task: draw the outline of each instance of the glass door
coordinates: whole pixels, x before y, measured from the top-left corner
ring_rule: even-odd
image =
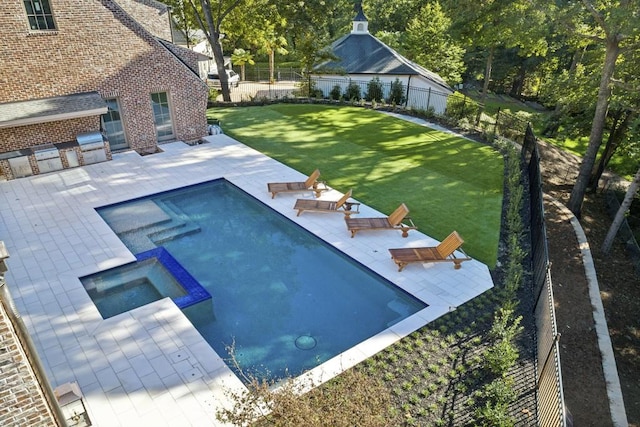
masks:
[[[170,110],[168,100],[167,92],[151,93],[151,98],[155,124],[157,136],[157,140],[160,141],[170,140],[174,138],[173,128]]]
[[[123,124],[121,118],[119,105],[117,99],[105,99],[109,111],[101,116],[102,126],[105,132],[112,151],[125,149],[129,147],[125,134]]]

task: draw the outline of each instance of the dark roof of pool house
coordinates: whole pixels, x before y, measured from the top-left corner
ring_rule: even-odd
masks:
[[[328,60],[314,67],[314,71],[324,73],[355,74],[390,75],[418,75],[423,77],[446,90],[451,91],[450,86],[437,74],[411,61],[403,56],[368,32],[368,21],[360,7],[353,21],[353,30],[348,34],[343,36],[332,43],[330,49],[337,59]]]

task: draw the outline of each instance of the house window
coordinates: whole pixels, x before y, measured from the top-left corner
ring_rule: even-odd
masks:
[[[31,30],[54,30],[56,29],[49,0],[24,0],[24,3]]]
[[[129,146],[126,140],[123,123],[121,119],[119,105],[117,99],[105,99],[109,111],[101,116],[102,126],[105,132],[111,148],[113,150],[121,150],[129,147]]]
[[[152,93],[151,98],[157,137],[158,141],[168,140],[174,138],[173,128],[169,105],[167,93],[166,92]]]

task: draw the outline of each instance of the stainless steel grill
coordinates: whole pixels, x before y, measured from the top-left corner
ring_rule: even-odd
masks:
[[[86,151],[104,148],[104,142],[102,134],[99,132],[95,131],[93,132],[88,132],[77,135],[76,140],[80,146],[82,151]]]
[[[34,156],[37,161],[47,160],[59,157],[59,153],[57,148],[52,144],[46,144],[34,147],[33,148],[34,152]]]
[[[45,144],[33,147],[34,156],[36,160],[40,173],[45,173],[63,169],[63,167],[59,151],[53,144]]]
[[[103,162],[107,160],[103,135],[97,131],[81,133],[77,135],[76,140],[80,147],[85,165],[94,163]]]

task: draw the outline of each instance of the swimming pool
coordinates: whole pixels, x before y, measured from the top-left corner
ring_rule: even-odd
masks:
[[[135,255],[162,246],[211,295],[212,299],[181,309],[217,353],[226,359],[230,358],[230,349],[243,372],[276,379],[291,375],[295,376],[324,362],[426,307],[426,305],[228,182],[221,179],[98,209],[99,213]],[[231,360],[226,363],[239,374]]]

